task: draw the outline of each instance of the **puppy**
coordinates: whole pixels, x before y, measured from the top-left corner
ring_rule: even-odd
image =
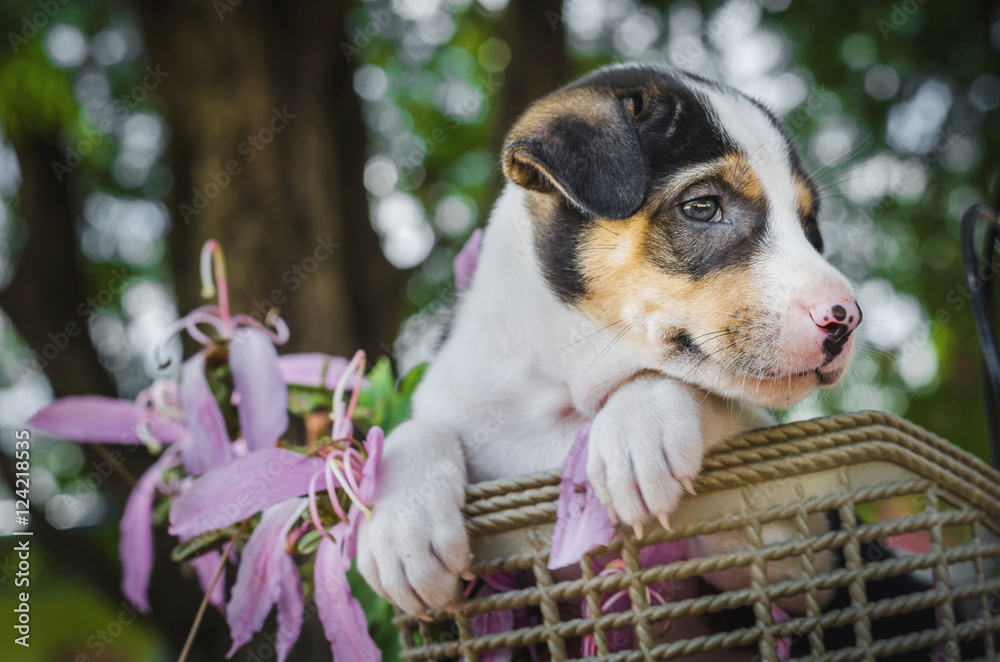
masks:
[[[592,419],[587,470],[592,486],[611,514],[639,534],[655,518],[668,527],[668,516],[698,474],[705,450],[731,433],[772,422],[762,407],[791,405],[819,386],[834,384],[843,376],[854,351],[853,332],[862,318],[851,284],[821,256],[817,194],[782,124],[760,103],[726,86],[675,70],[647,65],[608,66],[538,101],[518,120],[505,141],[501,163],[508,182],[490,215],[475,276],[459,300],[449,333],[413,398],[413,417],[389,435],[373,518],[361,524],[359,570],[374,589],[411,614],[448,606],[456,594],[458,577],[467,573],[471,557],[461,512],[464,484],[560,467],[582,422]],[[732,548],[739,540],[715,536],[697,541],[697,554]],[[710,578],[724,588],[746,583],[740,575]],[[798,570],[776,567],[778,577]]]

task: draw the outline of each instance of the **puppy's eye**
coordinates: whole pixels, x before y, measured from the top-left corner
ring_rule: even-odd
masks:
[[[722,220],[721,217],[720,208],[718,199],[714,197],[701,197],[682,203],[681,209],[685,216],[692,220],[702,222],[718,222]]]

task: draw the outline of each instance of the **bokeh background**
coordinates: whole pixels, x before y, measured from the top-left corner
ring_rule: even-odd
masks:
[[[451,292],[451,260],[471,231],[484,223],[502,180],[496,154],[507,126],[534,98],[602,64],[625,60],[655,60],[725,81],[758,97],[784,116],[823,192],[822,228],[830,259],[858,284],[866,318],[860,332],[866,348],[847,382],[779,415],[788,419],[863,408],[897,411],[984,458],[988,455],[978,348],[959,264],[959,215],[969,204],[986,200],[999,169],[1000,13],[987,2],[775,0],[644,2],[631,0],[395,0],[391,2],[36,0],[5,0],[0,7],[0,311],[0,605],[4,624],[13,605],[11,456],[15,428],[55,396],[89,393],[133,397],[161,372],[151,353],[170,323],[199,303],[197,252],[206,238],[218,238],[225,248],[235,310],[262,313],[277,305],[293,331],[287,350],[389,355],[403,372],[428,356],[422,331],[435,322]],[[117,524],[131,478],[151,461],[144,451],[128,453],[116,471],[99,451],[35,435],[33,443],[33,646],[22,650],[4,633],[0,653],[4,659],[58,662],[175,660],[201,597],[191,574],[165,560],[171,545],[164,534],[152,589],[153,618],[133,622],[118,591]],[[221,660],[229,643],[220,614],[209,612],[191,660]],[[327,660],[329,651],[313,621],[291,659]],[[260,638],[234,659],[270,659]],[[183,348],[178,340],[167,351],[178,358]]]

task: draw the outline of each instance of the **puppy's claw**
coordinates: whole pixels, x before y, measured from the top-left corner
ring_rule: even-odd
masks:
[[[443,610],[449,613],[455,613],[457,612],[457,608],[455,606],[453,602],[449,602],[442,607]]]
[[[642,540],[644,535],[643,525],[640,523],[636,523],[633,527],[634,537],[638,540]]]
[[[430,615],[425,612],[420,612],[415,615],[420,619],[426,622],[433,622],[433,619]]]
[[[694,496],[698,495],[694,487],[694,480],[690,477],[685,477],[678,480],[683,485],[685,489],[690,495]]]
[[[662,513],[658,515],[658,520],[665,531],[669,531],[670,529],[669,517],[667,513]]]
[[[461,578],[467,581],[472,581],[476,579],[476,575],[469,570],[470,569],[465,569],[459,573]]]
[[[615,526],[618,526],[619,520],[613,508],[606,508],[607,512],[610,519]]]

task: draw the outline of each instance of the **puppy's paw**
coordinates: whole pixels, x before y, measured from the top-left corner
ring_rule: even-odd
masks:
[[[387,444],[372,519],[361,522],[358,545],[358,567],[363,577],[375,591],[405,611],[424,617],[428,608],[445,608],[455,600],[460,576],[467,576],[471,556],[461,508],[464,500],[465,469],[456,467],[448,453],[436,454],[432,445],[411,439],[416,427],[412,421],[397,429]],[[439,442],[450,433],[445,430],[430,430]]]
[[[374,590],[405,611],[418,615],[425,615],[428,608],[443,608],[454,601],[458,587],[458,577],[467,572],[469,564],[469,544],[460,509],[453,503],[445,503],[433,508],[400,511],[380,505],[372,519],[361,523],[358,553],[358,568],[365,579]]]
[[[701,466],[704,450],[698,402],[685,386],[665,378],[639,378],[619,388],[595,417],[589,436],[587,472],[597,496],[607,508],[641,537],[646,522],[655,515],[666,528],[669,515],[676,507],[684,491],[690,491]]]

